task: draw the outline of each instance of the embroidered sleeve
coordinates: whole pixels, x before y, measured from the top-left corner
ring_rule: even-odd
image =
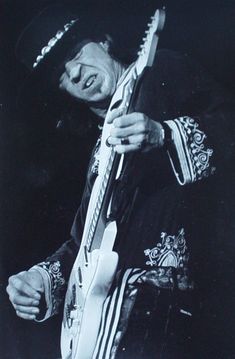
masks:
[[[169,126],[172,131],[173,146],[168,151],[169,158],[176,177],[180,185],[184,185],[188,183],[192,183],[209,176],[215,172],[215,167],[212,165],[211,160],[213,156],[213,149],[208,147],[206,134],[200,129],[198,123],[192,118],[185,116],[164,122]]]
[[[61,270],[61,265],[59,261],[55,261],[53,262],[43,262],[36,265],[31,268],[31,270],[35,270],[39,271],[42,276],[44,284],[45,294],[46,305],[47,309],[45,315],[42,319],[36,321],[43,321],[57,313],[60,305],[63,300],[65,291],[65,286],[66,282],[62,275]]]

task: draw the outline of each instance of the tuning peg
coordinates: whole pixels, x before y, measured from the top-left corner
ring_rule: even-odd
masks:
[[[143,37],[142,40],[143,41],[145,42],[147,39],[147,37]]]
[[[149,34],[149,30],[147,30],[146,29],[145,34]]]

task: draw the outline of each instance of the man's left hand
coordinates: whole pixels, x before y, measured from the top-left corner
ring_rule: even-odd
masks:
[[[158,122],[154,121],[144,114],[143,113],[135,112],[128,114],[123,115],[123,109],[116,109],[111,112],[109,117],[106,121],[110,124],[114,124],[110,132],[110,135],[107,140],[110,145],[114,146],[115,151],[121,154],[140,150],[145,152],[150,150],[153,148],[159,148],[163,146],[164,142],[164,138],[162,125]]]

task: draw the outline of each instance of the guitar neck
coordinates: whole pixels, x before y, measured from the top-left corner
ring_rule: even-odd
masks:
[[[103,231],[109,219],[107,214],[113,190],[114,181],[117,175],[121,157],[121,155],[116,152],[113,147],[110,147],[110,151],[108,155],[104,173],[101,178],[101,182],[100,189],[98,195],[97,200],[90,223],[86,246],[87,246],[88,250],[92,249],[99,249],[102,241],[102,235],[100,235]],[[135,70],[132,76],[125,88],[123,100],[120,107],[127,109],[123,112],[127,113],[131,107],[133,96],[134,91],[133,90],[138,79]]]
[[[86,246],[88,250],[101,248],[100,247],[102,240],[102,233],[104,230],[108,220],[107,213],[113,189],[113,185],[119,169],[120,157],[111,146],[110,151],[107,157],[106,165],[101,179],[100,190],[97,197],[97,201],[93,211],[93,215],[90,218],[90,223],[87,237]],[[157,10],[151,20],[152,20],[148,25],[148,29],[145,33],[146,36],[143,38],[144,44],[140,46],[141,50],[138,53],[138,57],[131,71],[131,76],[128,82],[123,87],[123,95],[121,103],[119,107],[126,109],[123,114],[128,113],[131,107],[131,103],[133,100],[134,89],[140,76],[146,67],[152,66],[156,51],[159,38],[159,34],[164,25],[165,19],[165,10]]]

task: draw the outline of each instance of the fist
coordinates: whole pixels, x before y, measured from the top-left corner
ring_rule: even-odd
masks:
[[[145,152],[157,147],[162,147],[164,143],[163,129],[160,123],[154,121],[147,116],[142,113],[135,112],[130,114],[123,115],[123,109],[114,109],[110,114],[109,118],[107,119],[107,123],[114,124],[110,132],[110,135],[107,140],[110,145],[114,146],[115,151],[119,153],[124,153],[141,150]]]
[[[9,279],[9,283],[6,289],[10,300],[13,306],[16,311],[17,316],[27,320],[34,320],[39,313],[39,303],[41,295],[44,291],[43,280],[41,274],[35,270],[29,271],[24,271],[10,277]]]

